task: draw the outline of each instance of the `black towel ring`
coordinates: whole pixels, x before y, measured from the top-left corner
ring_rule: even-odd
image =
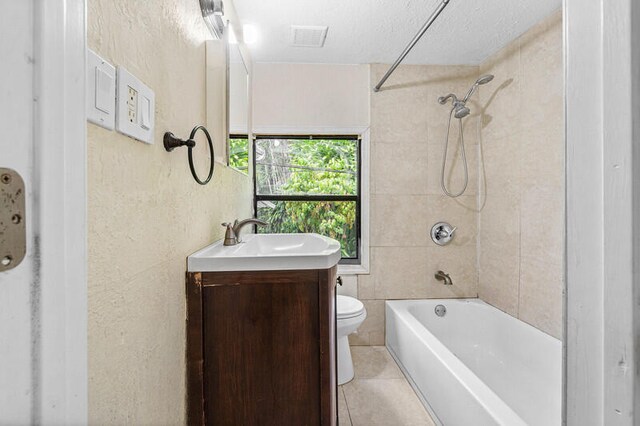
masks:
[[[169,152],[178,147],[184,146],[188,146],[188,158],[190,170],[194,179],[201,185],[206,185],[212,178],[214,170],[215,154],[212,139],[209,133],[205,127],[200,125],[193,128],[188,139],[184,140],[175,137],[173,133],[167,131],[164,135],[163,141],[165,149]],[[202,130],[207,139],[211,156],[209,172],[207,178],[203,181],[198,177],[193,164],[193,156],[192,151],[196,144],[194,137],[198,130]]]

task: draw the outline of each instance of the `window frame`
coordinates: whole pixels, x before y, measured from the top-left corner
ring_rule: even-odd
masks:
[[[298,201],[302,202],[307,201],[333,201],[338,202],[343,201],[356,202],[356,217],[355,221],[356,229],[356,257],[341,258],[338,265],[349,265],[358,266],[363,264],[362,217],[362,205],[363,197],[362,195],[363,139],[361,135],[353,134],[326,134],[299,134],[295,135],[287,134],[253,134],[251,150],[252,150],[251,166],[253,190],[253,208],[257,218],[258,206],[259,201]],[[257,193],[256,150],[258,140],[272,140],[274,139],[305,140],[347,140],[356,142],[357,164],[357,183],[356,187],[357,191],[356,195],[260,195]],[[254,232],[257,232],[257,227],[254,225]]]

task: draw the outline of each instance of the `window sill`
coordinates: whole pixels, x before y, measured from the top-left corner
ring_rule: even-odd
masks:
[[[358,275],[369,274],[369,269],[362,265],[352,264],[338,264],[338,268],[337,273],[340,275]]]

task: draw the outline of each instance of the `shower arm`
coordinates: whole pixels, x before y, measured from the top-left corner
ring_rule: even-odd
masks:
[[[379,82],[374,88],[374,92],[378,92],[386,81],[399,65],[436,19],[448,4],[451,0],[442,0],[442,1],[413,39],[410,42]]]
[[[454,105],[459,102],[459,101],[456,95],[452,93],[449,94],[438,98],[438,102],[443,105],[450,99],[452,99],[452,102]]]

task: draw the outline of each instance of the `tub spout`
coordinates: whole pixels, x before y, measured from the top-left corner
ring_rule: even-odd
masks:
[[[435,278],[440,281],[443,281],[444,286],[445,285],[452,285],[453,283],[451,278],[450,275],[440,270],[435,274]]]

